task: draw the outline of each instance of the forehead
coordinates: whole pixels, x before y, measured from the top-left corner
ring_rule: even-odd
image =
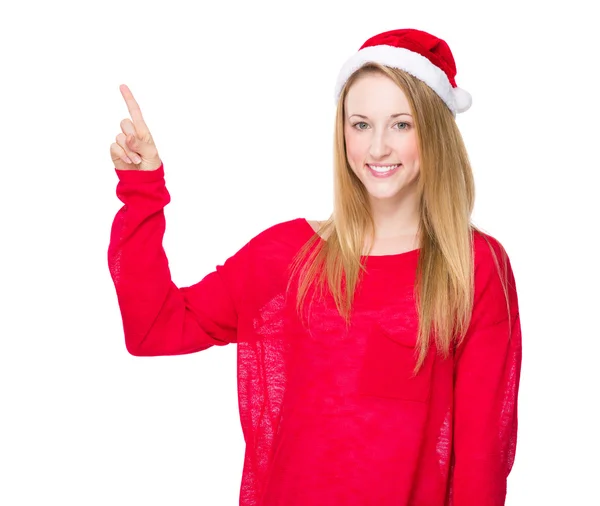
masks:
[[[362,75],[351,85],[346,96],[345,103],[346,112],[348,115],[352,114],[375,115],[386,115],[395,114],[404,112],[411,113],[408,101],[402,89],[390,78],[380,73],[368,73]]]

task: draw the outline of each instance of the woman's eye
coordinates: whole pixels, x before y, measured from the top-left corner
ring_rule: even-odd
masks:
[[[353,123],[353,127],[358,129],[359,130],[363,130],[367,128],[368,126],[366,122],[358,122],[354,124]],[[410,126],[410,124],[406,122],[400,122],[396,123],[396,126],[400,125],[404,125],[402,127],[398,127],[399,130],[407,130]]]

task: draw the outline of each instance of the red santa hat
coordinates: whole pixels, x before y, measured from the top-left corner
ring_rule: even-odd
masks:
[[[472,98],[470,94],[456,85],[455,78],[457,72],[455,62],[449,46],[445,41],[426,32],[414,29],[398,29],[378,34],[367,40],[361,47],[358,52],[348,59],[341,69],[336,82],[335,97],[337,102],[344,85],[350,76],[364,64],[368,62],[376,62],[387,66],[404,70],[427,84],[439,95],[452,112],[454,116],[469,109],[472,103]]]

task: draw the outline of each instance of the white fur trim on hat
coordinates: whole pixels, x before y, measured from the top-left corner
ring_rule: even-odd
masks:
[[[364,47],[345,62],[338,75],[335,90],[335,99],[338,100],[342,89],[349,77],[365,63],[374,62],[403,70],[423,81],[435,91],[447,105],[454,115],[458,112],[464,112],[471,106],[472,100],[469,93],[459,88],[453,88],[445,72],[433,64],[430,60],[418,53],[402,48],[386,45]]]

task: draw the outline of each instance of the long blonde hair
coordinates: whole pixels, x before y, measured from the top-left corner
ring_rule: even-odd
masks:
[[[403,71],[374,63],[366,63],[347,80],[338,101],[334,132],[334,212],[300,250],[292,261],[288,291],[295,274],[300,273],[296,303],[296,310],[300,316],[309,290],[316,280],[322,298],[325,282],[347,327],[350,323],[355,290],[365,266],[360,262],[366,237],[374,238],[375,228],[366,188],[353,172],[347,161],[344,133],[345,99],[352,84],[365,73],[381,73],[393,80],[403,91],[408,99],[416,129],[420,163],[420,174],[418,179],[420,248],[414,292],[419,318],[414,375],[418,373],[428,352],[432,331],[438,348],[444,357],[448,357],[451,346],[461,344],[470,322],[474,298],[473,231],[481,232],[471,222],[470,218],[474,203],[475,191],[472,170],[463,140],[451,111],[434,91],[420,80]],[[503,283],[508,308],[507,280],[505,276]],[[489,245],[497,265],[494,248]]]

